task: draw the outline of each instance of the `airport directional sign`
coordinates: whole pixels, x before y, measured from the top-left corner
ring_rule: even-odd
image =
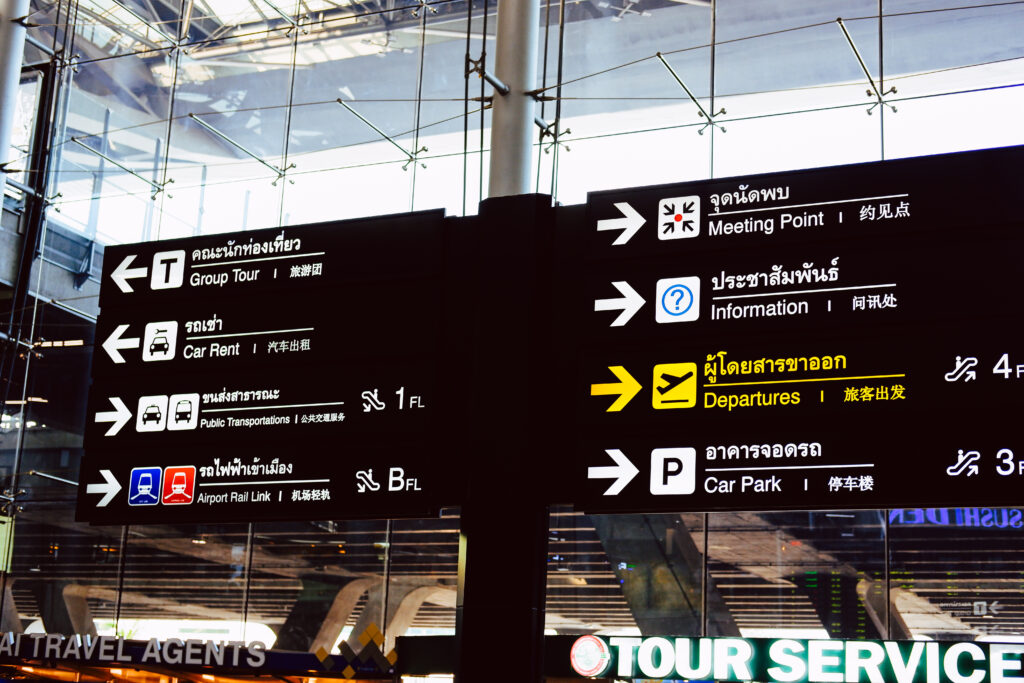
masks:
[[[1024,404],[1024,331],[1019,324],[1024,221],[1018,200],[1023,147],[593,193],[585,205],[551,208],[544,197],[502,198],[475,217],[447,218],[439,211],[112,247],[106,249],[79,507],[80,519],[99,522],[419,515],[463,502],[468,477],[588,511],[685,511],[1014,505],[1024,478],[1024,442],[1014,424]],[[491,464],[479,451],[512,433],[525,464],[511,480],[479,474]],[[517,244],[512,215],[531,217]]]
[[[453,390],[443,379],[460,375],[450,370],[457,347],[447,337],[448,298],[456,273],[446,269],[446,219],[441,211],[110,247],[106,251],[86,431],[78,516],[99,523],[424,515],[461,501],[459,469],[449,457]]]
[[[560,478],[570,503],[591,511],[640,511],[869,508],[905,505],[1012,504],[1024,477],[1024,443],[1013,423],[1024,402],[1024,340],[1018,320],[1023,287],[1018,276],[1024,224],[1015,197],[1024,148],[1006,149],[595,193],[588,198],[585,220],[563,220],[554,336],[562,344],[569,435],[563,440],[571,465]]]

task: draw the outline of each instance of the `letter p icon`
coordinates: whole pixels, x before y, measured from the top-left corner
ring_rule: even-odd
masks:
[[[695,472],[696,452],[694,448],[689,447],[653,449],[651,453],[650,484],[650,493],[654,495],[685,495],[692,494],[695,490]]]

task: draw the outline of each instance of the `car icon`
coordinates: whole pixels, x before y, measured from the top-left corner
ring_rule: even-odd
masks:
[[[149,351],[150,355],[158,353],[165,354],[169,352],[169,343],[166,334],[166,330],[157,329],[149,347]]]
[[[175,408],[174,417],[175,423],[184,422],[189,422],[191,419],[193,406],[191,401],[184,399],[177,402]]]
[[[142,424],[145,424],[151,421],[159,424],[162,418],[162,414],[158,405],[149,405],[144,410],[142,417]]]

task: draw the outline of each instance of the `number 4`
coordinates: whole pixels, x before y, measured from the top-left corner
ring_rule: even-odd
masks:
[[[1004,353],[993,368],[993,374],[1002,374],[1004,378],[1009,379],[1012,372],[1009,362],[1008,353]]]

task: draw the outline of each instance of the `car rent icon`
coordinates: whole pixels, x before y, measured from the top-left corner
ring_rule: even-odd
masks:
[[[178,327],[177,321],[160,321],[145,324],[142,342],[142,360],[146,362],[163,361],[171,360],[175,357]]]

